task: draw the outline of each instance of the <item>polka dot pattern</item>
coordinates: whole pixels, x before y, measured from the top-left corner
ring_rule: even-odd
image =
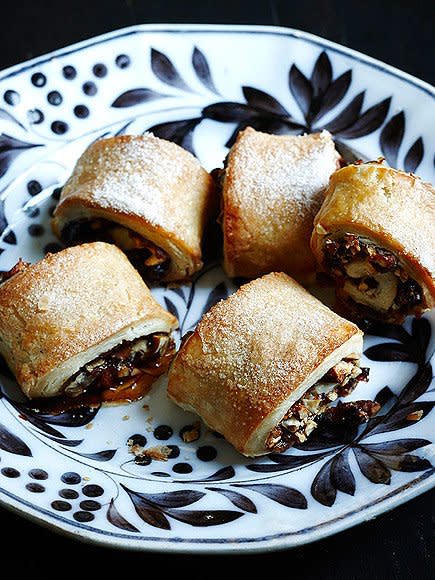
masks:
[[[110,75],[111,71],[127,69],[131,64],[131,57],[123,53],[115,56],[113,63],[96,62],[86,71],[81,71],[71,64],[64,65],[59,72],[59,76],[49,77],[40,70],[32,72],[29,78],[31,85],[39,89],[46,87],[50,90],[44,94],[46,105],[51,106],[45,111],[38,107],[30,109],[25,112],[29,124],[36,125],[43,124],[47,118],[52,134],[61,137],[70,131],[69,119],[71,114],[78,119],[87,119],[91,114],[90,108],[84,103],[72,103],[68,106],[68,100],[62,92],[62,83],[73,81],[81,77],[81,87],[83,94],[87,97],[93,97],[98,93],[99,89],[98,83]],[[3,101],[12,108],[23,102],[19,92],[11,87],[3,92]],[[51,107],[60,107],[65,104],[64,118],[52,119]],[[58,86],[51,87],[55,82]]]
[[[78,473],[74,472],[65,472],[61,477],[61,481],[69,485],[73,485],[77,484],[81,482],[81,477]]]

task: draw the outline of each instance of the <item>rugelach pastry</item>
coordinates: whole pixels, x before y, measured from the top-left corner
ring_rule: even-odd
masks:
[[[350,165],[337,171],[331,178],[324,204],[316,217],[311,242],[312,248],[320,268],[332,276],[336,284],[336,294],[352,317],[378,319],[396,323],[402,322],[407,315],[418,315],[435,306],[435,188],[414,175],[390,168],[379,162]]]
[[[310,248],[310,240],[314,218],[321,205],[330,176],[340,165],[340,158],[330,134],[326,131],[316,134],[297,136],[279,136],[258,132],[249,127],[239,133],[236,142],[229,152],[221,179],[222,187],[222,206],[221,221],[223,234],[224,269],[230,277],[254,278],[273,271],[283,271],[302,282],[309,282],[314,278],[315,261]]]
[[[63,188],[52,222],[53,232],[67,245],[98,240],[116,244],[124,251],[143,277],[149,281],[178,281],[188,279],[203,266],[201,248],[203,233],[213,208],[214,189],[213,180],[194,156],[176,144],[156,137],[151,134],[141,136],[125,135],[96,141],[87,148],[78,161],[70,177]]]
[[[337,397],[349,394],[360,380],[367,380],[368,369],[358,367],[362,349],[363,335],[356,325],[338,316],[292,279],[283,273],[271,273],[246,284],[228,298],[219,302],[202,318],[194,332],[184,340],[170,367],[169,373],[168,396],[185,410],[196,412],[210,428],[222,434],[238,451],[247,456],[255,456],[282,451],[296,443],[304,442],[317,425],[316,419]]]
[[[55,254],[50,254],[32,266],[20,261],[3,279],[0,289],[0,352],[16,378],[22,390],[29,399],[62,395],[66,398],[89,402],[129,401],[138,398],[147,392],[158,376],[165,372],[175,350],[170,332],[178,325],[176,319],[156,302],[142,279],[122,252],[114,245],[97,242],[69,248]]]

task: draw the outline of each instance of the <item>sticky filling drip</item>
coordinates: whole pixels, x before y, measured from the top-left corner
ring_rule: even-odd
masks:
[[[120,345],[96,358],[82,367],[62,385],[63,399],[70,399],[79,404],[130,402],[139,399],[148,392],[152,385],[159,376],[166,372],[175,352],[175,342],[165,333],[156,333],[130,341],[125,341]]]
[[[294,445],[305,442],[309,436],[318,425],[316,418],[323,414],[330,404],[338,398],[349,395],[355,388],[358,382],[367,380],[369,369],[359,367],[356,360],[347,358],[339,362],[324,375],[321,380],[308,389],[298,401],[292,405],[278,425],[270,433],[266,442],[266,448],[271,452],[281,452]]]
[[[363,314],[368,316],[372,313],[381,314],[387,319],[401,318],[405,315],[420,313],[425,306],[423,294],[421,286],[409,276],[393,253],[377,246],[368,240],[351,233],[347,233],[339,239],[326,238],[323,249],[325,265],[336,280],[338,297],[344,301],[353,305],[357,304],[362,306]]]
[[[150,281],[159,281],[167,274],[170,264],[170,258],[166,252],[131,229],[101,218],[89,220],[74,220],[67,223],[62,229],[61,238],[65,244],[70,245],[89,242],[102,241],[115,244],[124,251],[132,264],[138,270],[142,277]]]

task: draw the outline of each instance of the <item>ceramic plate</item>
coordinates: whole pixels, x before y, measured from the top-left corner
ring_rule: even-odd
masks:
[[[430,315],[398,327],[379,325],[365,340],[364,365],[371,367],[370,383],[360,385],[351,398],[376,398],[383,407],[378,417],[359,428],[336,431],[319,430],[307,443],[285,453],[252,460],[238,455],[229,444],[201,425],[199,440],[185,444],[180,433],[198,420],[166,400],[163,378],[146,398],[132,405],[37,416],[22,399],[4,364],[1,370],[2,396],[0,403],[0,498],[3,504],[42,524],[87,541],[116,547],[173,552],[248,552],[286,548],[320,539],[373,517],[431,488],[435,484],[433,435],[435,398],[430,361],[435,341],[431,328],[435,318]],[[61,247],[50,231],[49,220],[61,188],[81,151],[94,140],[106,136],[151,131],[192,151],[208,170],[220,165],[238,129],[248,125],[273,133],[298,133],[328,128],[345,154],[371,160],[383,155],[388,163],[434,182],[435,90],[427,84],[372,59],[319,38],[289,29],[253,26],[149,25],[117,31],[11,68],[0,74],[0,270],[10,269],[19,257],[32,262]],[[204,311],[236,289],[217,266],[210,262],[190,286],[152,290],[159,301],[179,318],[179,336],[193,328]],[[173,449],[168,461],[138,462],[129,451],[128,440],[149,446],[165,443]]]

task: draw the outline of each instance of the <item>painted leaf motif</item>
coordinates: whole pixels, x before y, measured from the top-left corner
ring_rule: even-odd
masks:
[[[213,80],[207,60],[205,56],[201,50],[197,47],[195,47],[192,56],[192,65],[195,71],[198,78],[204,86],[214,93],[219,95]]]
[[[65,437],[62,433],[48,424],[43,420],[38,417],[38,415],[30,412],[22,405],[13,401],[8,399],[10,404],[19,412],[21,417],[48,435],[61,439]]]
[[[360,447],[371,453],[380,453],[384,455],[399,455],[407,452],[412,451],[431,444],[430,440],[415,438],[406,438],[397,440],[368,444],[360,444]]]
[[[202,117],[222,122],[238,122],[250,120],[253,117],[257,116],[258,113],[251,107],[247,105],[235,102],[222,102],[218,103],[212,104],[202,110]]]
[[[361,448],[359,447],[354,447],[353,451],[359,467],[363,475],[373,483],[381,484],[390,484],[391,480],[391,473],[384,463],[372,456]]]
[[[359,118],[354,124],[338,133],[341,137],[352,138],[356,138],[365,136],[377,130],[382,124],[387,116],[391,101],[391,97],[390,97],[368,109]]]
[[[186,302],[186,298],[183,290],[181,287],[177,287],[175,288],[171,288],[172,292],[173,292],[179,296],[180,297],[181,297],[184,302]]]
[[[40,420],[46,423],[69,427],[80,427],[88,424],[93,420],[101,407],[90,408],[92,407],[81,407],[57,414],[51,414],[36,412],[38,413],[32,413],[37,416]]]
[[[32,453],[30,449],[24,441],[20,438],[14,434],[9,431],[4,425],[0,424],[0,449],[7,452],[18,455],[31,457]]]
[[[407,455],[391,455],[375,454],[374,456],[384,463],[389,468],[397,471],[408,472],[414,472],[423,471],[431,468],[432,466],[429,460],[418,456],[409,454]]]
[[[157,137],[171,141],[181,146],[192,153],[193,153],[192,140],[192,133],[195,127],[201,122],[201,118],[194,118],[185,120],[169,122],[156,125],[150,128],[149,131]]]
[[[137,88],[125,92],[120,95],[112,102],[111,106],[115,108],[124,108],[138,105],[143,103],[150,102],[162,98],[167,97],[167,95],[162,94],[147,88]]]
[[[331,83],[323,96],[319,109],[313,117],[313,121],[318,120],[331,110],[343,99],[347,92],[351,83],[352,75],[351,70],[348,70]]]
[[[151,68],[155,75],[164,83],[181,89],[189,91],[191,90],[182,78],[169,58],[165,54],[153,48],[151,50]]]
[[[363,91],[356,96],[352,100],[334,119],[324,126],[324,128],[334,134],[339,133],[356,123],[360,115],[365,95],[365,91]]]
[[[299,133],[302,126],[283,119],[271,119],[267,117],[253,117],[245,121],[238,124],[230,137],[224,145],[228,148],[232,147],[236,140],[239,132],[245,129],[249,126],[258,131],[271,134],[276,134],[278,135],[292,133]]]
[[[185,510],[170,510],[166,513],[171,517],[184,523],[199,527],[205,527],[225,524],[233,521],[244,515],[243,512],[228,510],[191,510],[193,511]]]
[[[422,402],[412,403],[400,408],[389,416],[388,418],[374,427],[370,432],[371,434],[387,432],[405,428],[414,425],[417,420],[422,420],[432,409],[435,406],[435,402],[422,401]],[[419,419],[416,418],[416,413],[418,413]]]
[[[317,501],[323,505],[330,507],[334,504],[336,497],[336,489],[332,482],[331,469],[333,458],[324,464],[314,479],[311,486],[311,494]]]
[[[335,147],[338,152],[344,160],[346,164],[352,164],[356,163],[360,161],[365,161],[364,156],[354,149],[348,146],[344,143],[338,139],[334,139]]]
[[[304,495],[296,489],[280,484],[263,484],[233,484],[234,486],[239,487],[257,492],[287,507],[298,509],[307,509],[307,501]]]
[[[164,300],[165,304],[168,311],[174,316],[178,319],[179,317],[178,310],[174,303],[168,298],[165,295]]]
[[[356,486],[355,479],[349,464],[348,457],[349,449],[345,449],[344,451],[336,455],[331,464],[331,483],[337,490],[352,496],[354,495]]]
[[[161,508],[173,508],[184,507],[193,503],[202,498],[205,494],[201,492],[193,490],[178,490],[176,491],[157,494],[142,494],[138,492],[133,492],[148,502],[148,503]]]
[[[261,90],[248,86],[243,86],[242,89],[245,99],[250,106],[276,115],[288,117],[289,115],[288,111],[281,105],[282,104],[269,94]]]
[[[387,386],[386,386],[379,391],[375,397],[375,402],[377,402],[383,407],[389,402],[396,397],[389,387]]]
[[[235,474],[235,472],[234,468],[230,465],[220,469],[210,476],[209,476],[202,481],[220,481],[232,478]]]
[[[12,245],[16,245],[17,243],[17,239],[15,234],[13,230],[11,230],[5,235],[4,236],[2,241],[6,242],[8,244]]]
[[[406,343],[412,339],[411,335],[401,326],[399,325],[387,323],[370,323],[365,329],[366,334],[370,334],[370,335],[394,339]]]
[[[426,392],[430,385],[432,380],[432,367],[430,363],[427,363],[420,368],[403,389],[399,397],[400,404],[403,405],[413,402],[424,393]]]
[[[0,109],[0,119],[3,119],[14,123],[21,127],[22,129],[26,130],[23,124],[16,119],[15,117],[5,110],[4,109]]]
[[[312,454],[293,456],[295,455],[271,454],[267,457],[276,463],[255,463],[246,465],[246,468],[251,471],[262,473],[268,473],[294,469],[296,469],[324,458],[329,452],[325,452],[327,453]]]
[[[224,282],[220,282],[209,294],[206,303],[203,308],[202,315],[209,311],[211,308],[221,300],[227,298],[228,294],[228,290]]]
[[[133,532],[140,532],[137,528],[125,519],[119,512],[115,506],[113,497],[109,505],[106,515],[108,521],[113,525],[123,530]]]
[[[234,505],[238,508],[250,513],[257,513],[256,507],[254,503],[251,499],[240,493],[233,490],[217,488],[218,487],[209,487],[208,490],[217,492],[221,494],[227,498]]]
[[[48,436],[51,440],[55,441],[55,442],[68,447],[76,447],[83,443],[84,439],[76,440],[69,439],[50,436]]]
[[[417,362],[415,354],[411,352],[408,346],[398,343],[383,343],[370,347],[364,351],[365,356],[371,360],[376,361],[394,361]]]
[[[325,449],[332,449],[352,442],[355,438],[358,432],[358,426],[351,426],[337,425],[333,426],[330,424],[325,425],[320,421],[319,426],[304,443],[300,444],[294,445],[295,448],[304,451],[315,451]]]
[[[392,167],[397,168],[398,153],[402,142],[405,130],[405,116],[403,111],[400,111],[399,113],[392,117],[390,121],[384,126],[380,136],[380,144],[382,152],[388,163]]]
[[[311,77],[311,84],[313,88],[315,94],[323,94],[326,90],[330,84],[332,79],[332,68],[330,60],[326,52],[322,51],[319,56],[315,63]]]
[[[151,506],[149,502],[145,500],[142,495],[129,489],[125,486],[121,484],[121,486],[128,494],[132,502],[136,512],[143,521],[154,527],[165,529],[170,529],[171,527],[169,521],[161,510]]]
[[[431,328],[430,324],[427,319],[423,318],[414,318],[412,322],[412,337],[416,347],[417,352],[421,353],[422,362],[425,362],[425,357],[428,346],[430,341],[431,335]]]
[[[310,82],[299,69],[296,65],[293,64],[289,73],[289,84],[290,90],[304,116],[306,117],[309,111],[311,102],[313,97],[313,89]]]
[[[421,137],[419,137],[410,148],[405,157],[404,164],[404,170],[411,173],[415,172],[420,164],[423,158],[424,154],[424,146],[423,141]]]
[[[113,458],[117,451],[117,449],[107,449],[109,450],[104,450],[96,452],[90,453],[76,453],[83,457],[85,457],[92,460],[102,462],[111,460]]]
[[[0,178],[4,175],[15,158],[24,151],[33,148],[43,146],[40,144],[35,144],[24,142],[6,134],[0,134]]]

